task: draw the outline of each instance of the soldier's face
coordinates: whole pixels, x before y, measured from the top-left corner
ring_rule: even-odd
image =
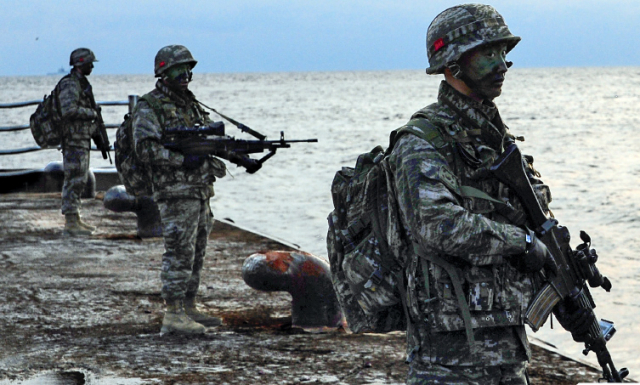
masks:
[[[191,66],[188,64],[180,64],[172,67],[168,69],[166,73],[165,80],[170,87],[179,90],[184,91],[188,89],[188,85],[192,78]]]
[[[88,63],[84,63],[80,66],[80,70],[83,75],[87,76],[91,74],[92,70],[94,67],[93,62],[86,62]]]
[[[507,43],[495,43],[481,46],[467,53],[460,58],[459,63],[465,77],[463,79],[472,90],[476,94],[483,99],[492,100],[501,94],[506,72],[508,68],[506,60]]]

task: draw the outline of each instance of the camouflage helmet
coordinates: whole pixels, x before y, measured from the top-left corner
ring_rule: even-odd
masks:
[[[78,48],[73,51],[70,55],[70,60],[69,65],[74,66],[79,66],[84,64],[88,62],[90,63],[98,61],[93,53],[90,49],[86,48]]]
[[[443,73],[447,64],[456,61],[465,53],[481,45],[496,42],[507,42],[507,53],[522,39],[512,34],[501,15],[491,5],[473,4],[465,4],[449,8],[438,15],[431,23],[427,32],[426,42],[427,54],[430,66],[426,71],[429,74]]]
[[[156,77],[160,77],[162,73],[171,67],[180,64],[187,63],[191,65],[192,69],[197,63],[190,52],[185,46],[179,45],[170,45],[164,47],[159,50],[155,57],[154,72]]]

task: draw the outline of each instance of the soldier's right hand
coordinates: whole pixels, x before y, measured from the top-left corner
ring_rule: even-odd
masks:
[[[204,155],[185,155],[184,158],[182,165],[186,168],[189,169],[195,169],[201,167],[204,163],[208,156]]]
[[[543,267],[548,272],[555,274],[559,271],[555,260],[544,243],[539,239],[532,230],[527,233],[525,254],[514,255],[511,259],[515,266],[519,270],[526,273],[531,273],[540,271]]]

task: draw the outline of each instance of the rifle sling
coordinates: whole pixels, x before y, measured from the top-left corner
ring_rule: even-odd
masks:
[[[259,133],[251,129],[245,125],[219,112],[215,108],[210,107],[196,99],[195,100],[196,102],[206,108],[212,111],[233,124],[239,129],[244,132],[246,132],[253,136],[262,141],[266,139],[266,136]]]
[[[517,226],[521,226],[525,224],[526,220],[525,214],[521,211],[516,209],[512,206],[500,200],[496,199],[479,189],[469,186],[460,186],[459,189],[460,196],[464,198],[473,198],[482,199],[494,203],[496,211],[508,219],[513,224]]]

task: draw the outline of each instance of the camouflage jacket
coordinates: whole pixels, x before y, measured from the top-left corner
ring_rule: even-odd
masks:
[[[225,176],[226,168],[223,162],[216,158],[210,156],[201,167],[194,169],[183,168],[184,155],[178,152],[167,149],[163,146],[164,132],[165,128],[178,127],[192,127],[196,124],[208,124],[210,120],[207,114],[200,106],[189,91],[185,97],[179,96],[164,86],[158,81],[156,88],[146,96],[156,99],[162,111],[156,111],[146,100],[141,100],[135,110],[132,117],[134,146],[138,159],[147,165],[150,169],[154,199],[188,198],[207,199],[214,195],[212,182],[217,178]]]
[[[451,278],[444,268],[435,263],[422,261],[414,255],[407,257],[407,292],[410,316],[417,327],[408,332],[408,351],[418,349],[420,361],[450,365],[479,365],[515,362],[527,359],[529,352],[524,326],[524,314],[535,291],[532,278],[516,270],[508,261],[511,256],[524,253],[525,247],[525,231],[499,212],[491,201],[461,195],[460,185],[474,187],[497,199],[509,202],[515,214],[522,210],[517,197],[511,195],[506,187],[485,172],[503,149],[503,140],[510,135],[493,104],[481,104],[459,93],[442,81],[437,102],[417,112],[412,118],[425,118],[451,142],[451,156],[447,157],[431,143],[414,135],[402,135],[388,159],[393,174],[401,221],[408,239],[422,248],[427,255],[434,255],[453,265],[462,284],[463,294],[471,313],[471,324],[482,361],[472,354],[464,331],[465,326]],[[551,196],[539,180],[533,180],[541,196],[547,197],[541,206],[546,208]]]
[[[95,102],[91,87],[87,77],[74,68],[69,75],[62,78],[58,85],[58,97],[60,104],[60,112],[64,122],[63,141],[64,145],[86,148],[90,148],[90,141],[98,129],[95,121],[97,114],[94,108]]]

